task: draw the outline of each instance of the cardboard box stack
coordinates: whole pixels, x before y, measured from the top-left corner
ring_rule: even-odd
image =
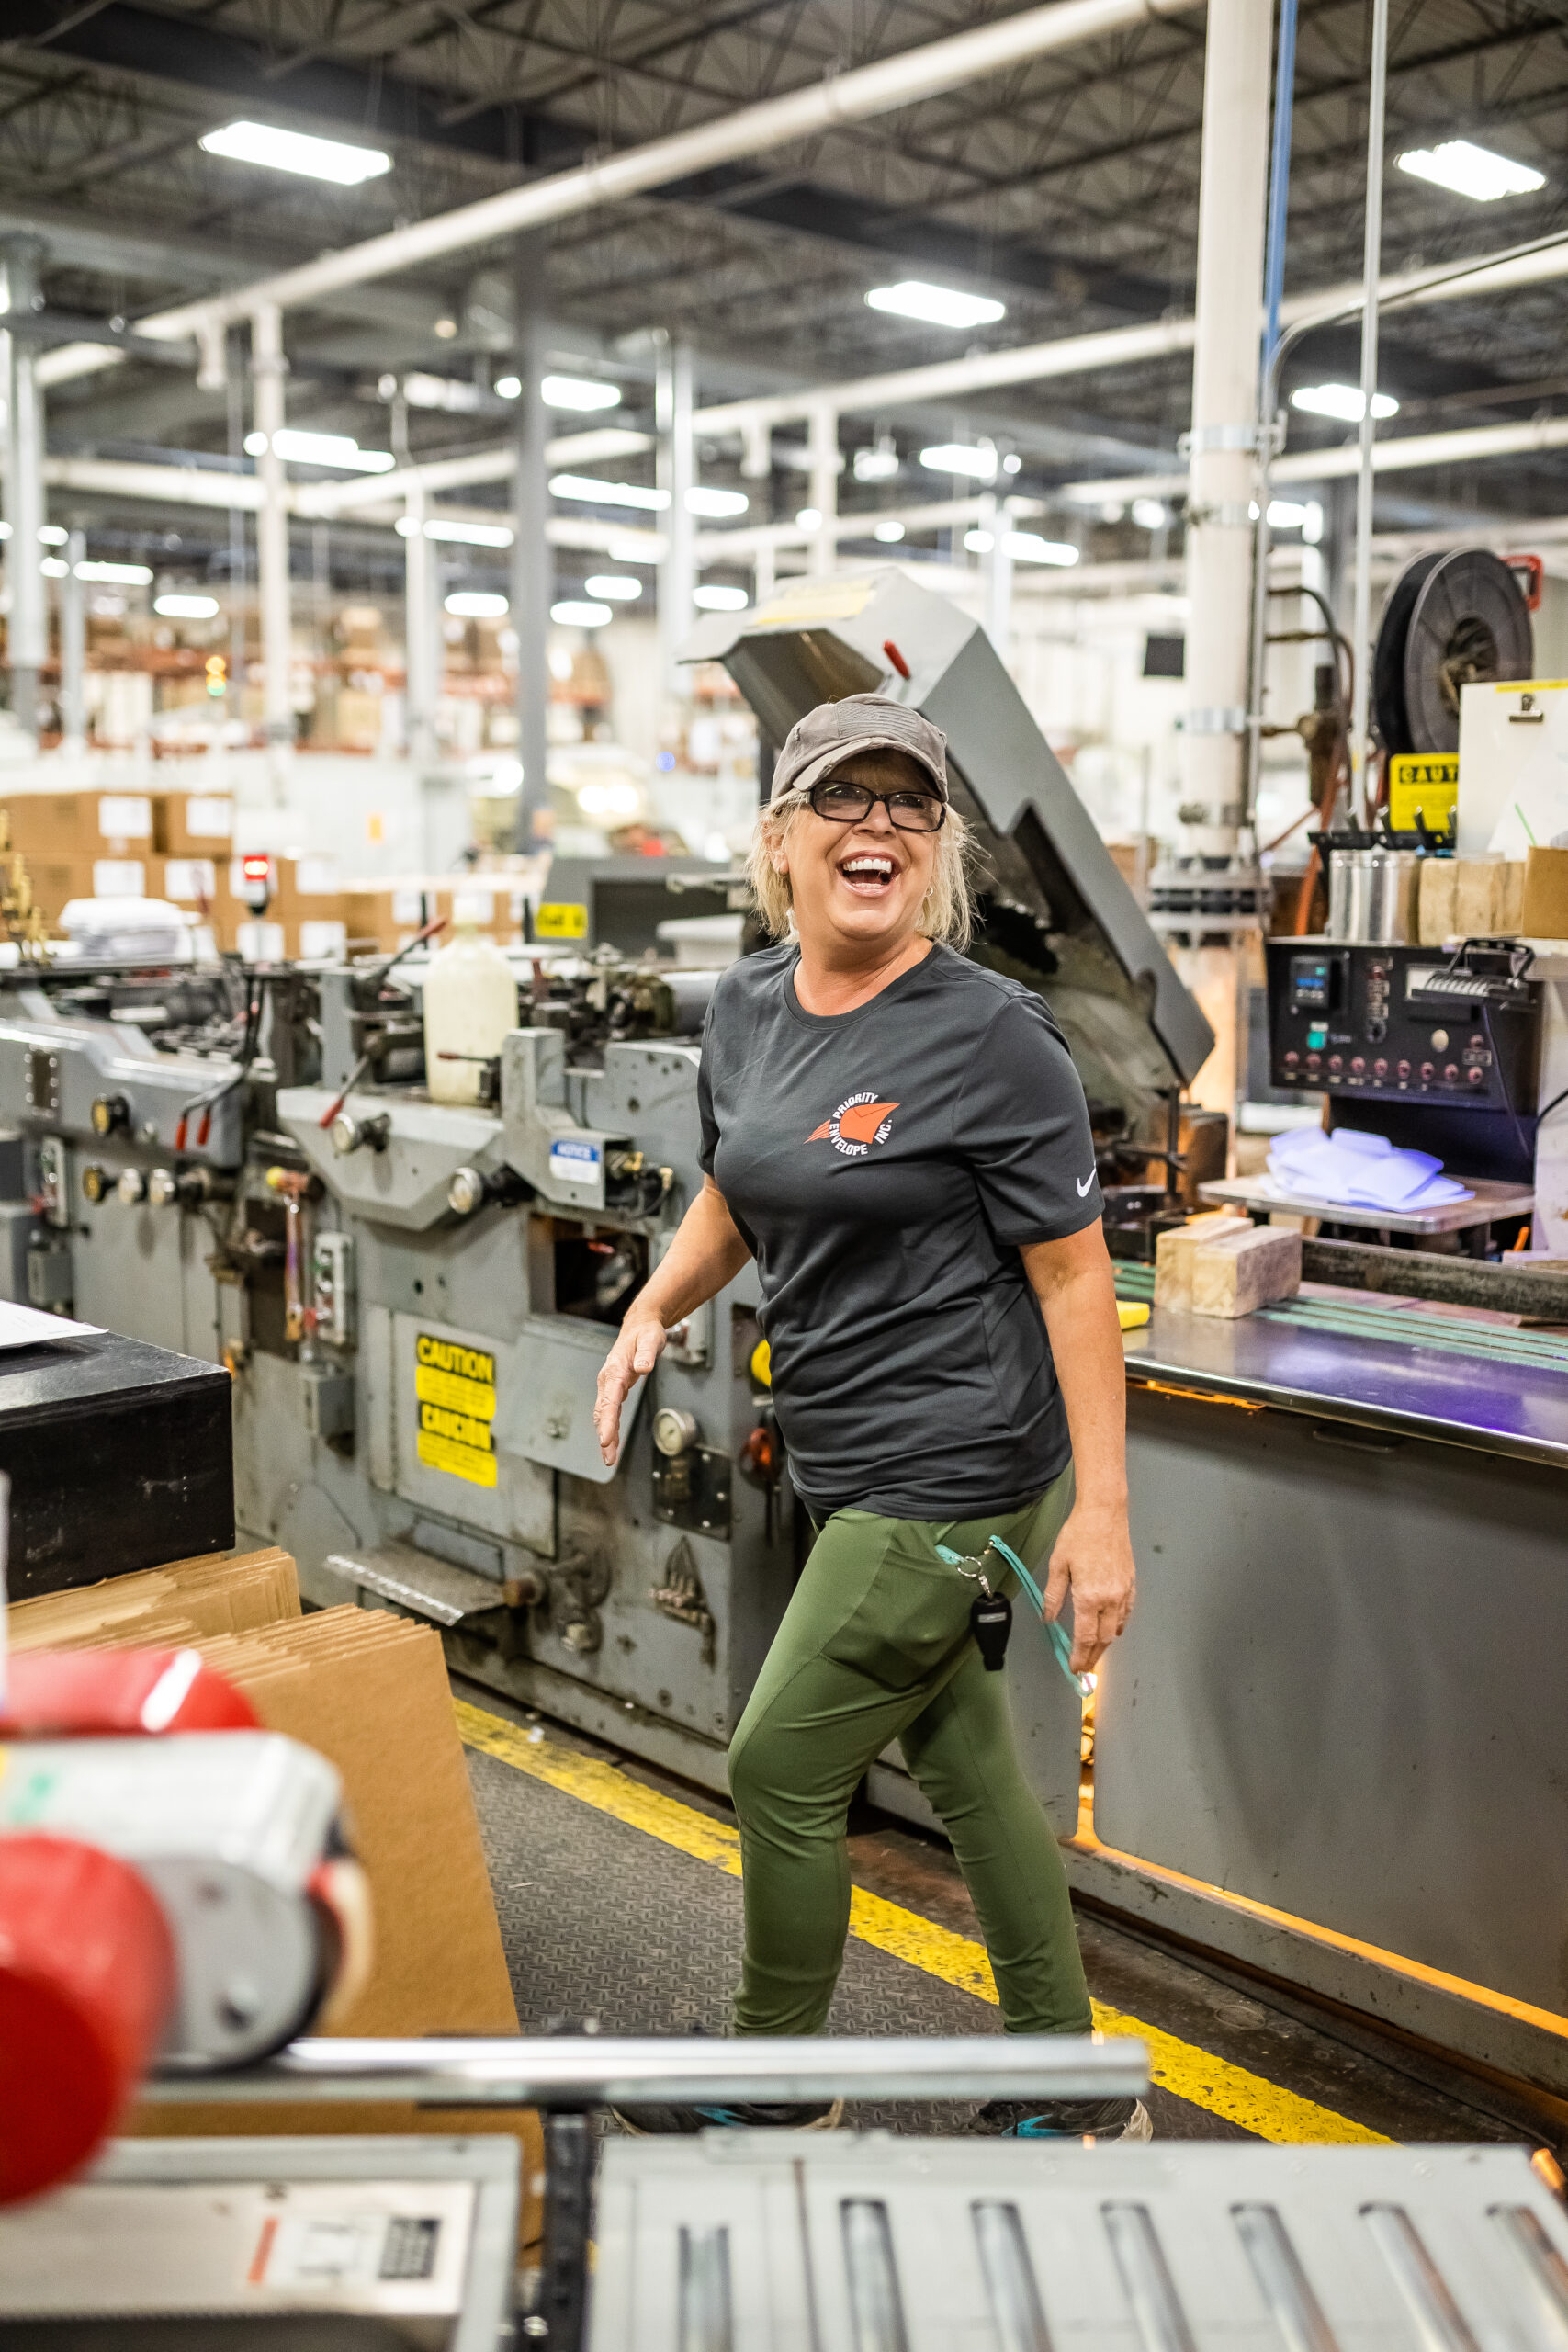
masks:
[[[96,1585],[42,1595],[11,1604],[8,1614],[10,1645],[14,1651],[147,1646],[187,1646],[300,1616],[296,1565],[288,1554],[271,1548],[241,1556],[206,1555],[123,1576]]]
[[[232,802],[227,795],[92,791],[12,794],[2,800],[11,848],[26,860],[37,903],[52,924],[72,899],[115,896],[167,898],[191,913],[206,913],[221,931],[227,886],[225,865],[233,832]]]
[[[348,940],[354,945],[389,953],[407,943],[425,923],[443,916],[449,931],[459,922],[470,922],[499,944],[512,944],[522,938],[523,884],[515,875],[479,875],[460,876],[409,877],[352,884],[344,895],[344,910]]]

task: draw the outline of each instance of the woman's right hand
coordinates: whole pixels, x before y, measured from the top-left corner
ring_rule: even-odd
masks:
[[[604,1463],[613,1467],[619,1454],[621,1413],[626,1398],[637,1380],[650,1374],[666,1344],[668,1334],[661,1321],[655,1317],[637,1317],[634,1309],[625,1321],[599,1374],[594,1420]]]

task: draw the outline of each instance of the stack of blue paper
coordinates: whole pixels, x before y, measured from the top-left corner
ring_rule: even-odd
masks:
[[[1383,1136],[1342,1128],[1330,1135],[1315,1129],[1294,1129],[1276,1138],[1269,1151],[1269,1171],[1283,1191],[1310,1199],[1404,1214],[1441,1206],[1474,1197],[1469,1188],[1441,1172],[1441,1161],[1430,1153],[1396,1148]]]

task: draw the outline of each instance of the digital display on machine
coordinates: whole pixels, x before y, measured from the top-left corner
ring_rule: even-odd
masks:
[[[1326,955],[1296,955],[1291,960],[1291,1008],[1293,1012],[1317,1010],[1327,1011],[1330,1004],[1332,963]]]

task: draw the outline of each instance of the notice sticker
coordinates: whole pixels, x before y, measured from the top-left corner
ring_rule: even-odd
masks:
[[[538,905],[535,921],[536,936],[540,939],[579,939],[586,937],[588,928],[587,907],[580,903],[562,902],[546,903]]]
[[[423,1464],[481,1486],[494,1487],[498,1481],[493,1430],[497,1404],[494,1355],[432,1333],[421,1333],[415,1339],[415,1395],[417,1412],[417,1457]]]
[[[549,1174],[554,1181],[581,1185],[595,1185],[599,1179],[602,1156],[598,1144],[576,1138],[562,1138],[552,1143],[549,1155]]]

